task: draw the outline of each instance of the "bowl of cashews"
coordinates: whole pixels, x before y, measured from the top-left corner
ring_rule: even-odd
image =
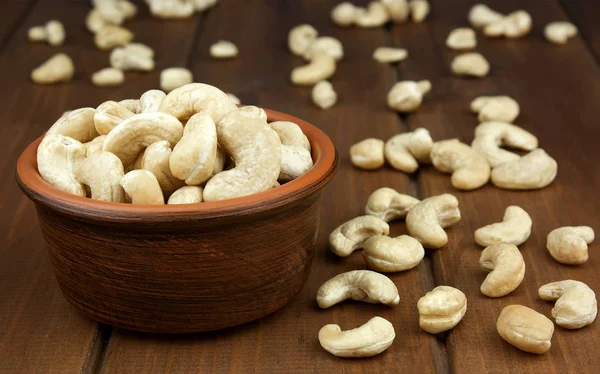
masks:
[[[102,323],[131,330],[159,333],[185,333],[215,330],[238,325],[263,317],[283,307],[301,290],[308,276],[318,233],[320,197],[323,188],[334,175],[339,160],[333,143],[320,129],[298,118],[271,110],[250,106],[236,106],[227,95],[216,87],[200,83],[192,83],[166,93],[156,90],[147,91],[139,100],[108,101],[95,108],[81,108],[65,114],[44,134],[25,149],[17,162],[17,180],[25,195],[35,203],[39,222],[60,288],[68,301],[87,316]]]

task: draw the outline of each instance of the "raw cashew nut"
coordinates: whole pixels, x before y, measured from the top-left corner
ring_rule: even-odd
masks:
[[[552,257],[561,263],[571,265],[584,264],[588,259],[588,244],[592,243],[595,237],[593,229],[587,226],[566,226],[554,230],[547,235],[547,248]]]
[[[117,86],[123,84],[124,80],[124,74],[121,70],[113,68],[105,68],[100,70],[93,74],[91,79],[93,84],[99,87],[108,87]]]
[[[338,256],[343,257],[347,257],[354,251],[363,247],[364,242],[370,237],[378,235],[389,235],[389,226],[385,221],[373,216],[365,215],[367,216],[360,216],[350,220],[339,226],[329,235],[329,242],[331,251]]]
[[[378,1],[373,1],[368,4],[367,8],[358,8],[355,21],[356,25],[363,28],[370,28],[379,27],[387,23],[390,19],[390,15],[385,5]]]
[[[390,188],[384,187],[376,190],[370,195],[365,209],[365,213],[379,218],[387,222],[394,221],[392,220],[403,218],[407,215],[409,210],[419,202],[419,200],[408,195],[401,194]]]
[[[102,151],[103,146],[106,135],[101,135],[88,142],[84,143],[85,148],[86,146],[87,153],[87,157],[90,157],[91,155]]]
[[[530,151],[536,149],[538,145],[538,139],[532,134],[518,126],[503,122],[484,122],[477,126],[475,133],[475,138],[472,144],[472,148],[485,156],[492,167],[496,167],[504,163],[520,159],[520,155],[504,150],[499,146],[507,146],[518,149]]]
[[[513,161],[506,162],[494,168],[491,174],[491,180],[494,185],[501,188],[508,189],[525,190],[542,188],[550,184],[555,178],[557,174],[557,162],[552,158],[542,149],[537,149]]]
[[[269,126],[275,130],[279,136],[281,140],[282,144],[297,146],[302,147],[310,151],[311,147],[310,143],[308,139],[304,134],[298,125],[292,122],[284,121],[277,121],[269,123]],[[241,108],[257,108],[252,106]],[[266,116],[265,119],[266,122]]]
[[[114,101],[107,101],[98,106],[93,116],[93,123],[98,134],[102,135],[106,135],[110,132],[117,126],[125,120],[135,115],[136,114],[129,110],[124,106]]]
[[[154,143],[163,140],[168,140],[170,146],[174,146],[181,138],[183,134],[183,125],[174,117],[165,113],[141,113],[128,118],[122,122],[108,133],[103,146],[104,151],[112,152],[120,158],[126,168],[132,164],[137,155],[145,148]]]
[[[158,112],[160,107],[162,103],[166,97],[166,95],[163,91],[159,90],[150,90],[141,95],[139,102],[139,109],[140,113],[151,113]]]
[[[374,356],[384,351],[391,346],[395,337],[395,332],[392,324],[383,318],[376,316],[363,325],[354,329],[342,331],[339,325],[333,324],[324,325],[319,332],[319,341],[321,345],[325,350],[334,355],[340,357],[369,357]]]
[[[470,107],[474,113],[479,113],[478,120],[481,122],[495,121],[511,123],[516,119],[520,112],[520,108],[518,103],[515,100],[508,96],[480,96],[471,102]]]
[[[31,76],[32,81],[39,84],[49,84],[61,82],[67,82],[72,79],[75,70],[74,65],[70,57],[63,53],[58,53],[49,59],[41,65],[32,71]]]
[[[318,37],[318,32],[315,28],[308,24],[303,24],[295,27],[291,29],[288,35],[288,46],[290,50],[293,54],[298,56],[302,56],[310,46]]]
[[[119,104],[128,110],[135,114],[139,114],[140,113],[139,106],[139,100],[137,99],[126,99],[118,102],[118,104]]]
[[[335,6],[331,12],[331,18],[334,23],[339,26],[345,27],[350,26],[354,24],[356,20],[357,11],[357,7],[351,3],[347,2],[342,2]]]
[[[328,109],[336,103],[337,99],[337,94],[333,88],[332,84],[325,80],[319,82],[314,86],[312,90],[311,95],[313,101],[319,108],[324,109]]]
[[[484,247],[490,246],[494,244],[503,243],[511,244],[518,246],[524,243],[529,237],[531,233],[532,221],[527,212],[522,208],[513,205],[506,208],[502,222],[491,224],[480,228],[475,231],[474,236],[476,243]]]
[[[210,56],[216,59],[227,59],[232,58],[238,56],[239,52],[237,46],[233,43],[229,41],[221,40],[210,46]]]
[[[386,236],[377,235],[370,238],[365,241],[362,253],[364,259],[369,268],[379,272],[396,272],[408,270],[413,268],[419,264],[423,258],[425,253],[422,245],[415,239],[407,235],[403,235],[393,238]]]
[[[430,11],[430,6],[427,0],[411,0],[409,4],[411,13],[411,17],[414,23],[421,23],[426,18]]]
[[[297,85],[314,85],[320,81],[328,79],[335,73],[336,67],[336,59],[327,53],[319,52],[314,55],[310,62],[306,65],[294,68],[291,73],[291,82]]]
[[[98,32],[103,28],[109,23],[105,20],[97,9],[93,7],[88,13],[86,17],[85,23],[88,30],[94,34]]]
[[[298,125],[291,122],[283,121],[277,121],[269,124],[278,135],[281,141],[281,168],[278,180],[283,181],[289,181],[298,178],[307,172],[313,165],[310,143]]]
[[[380,303],[391,306],[398,304],[400,299],[397,288],[393,282],[386,276],[370,270],[355,270],[339,274],[325,282],[319,289],[317,295],[317,300],[319,307],[326,309],[345,300],[351,299],[375,304]]]
[[[177,88],[193,82],[193,76],[190,70],[180,67],[179,68],[175,67],[176,68],[168,68],[161,71],[160,78],[160,86],[163,91],[169,92]]]
[[[431,334],[435,334],[452,329],[459,323],[465,314],[467,309],[467,299],[464,293],[456,288],[448,286],[437,286],[418,300],[417,307],[420,315],[419,320],[420,327],[427,332]]]
[[[165,196],[169,196],[176,190],[184,186],[186,184],[180,179],[174,177],[169,166],[172,153],[169,141],[165,140],[156,142],[148,146],[144,152],[140,162],[142,169],[150,171],[155,176],[164,195]]]
[[[65,29],[61,22],[55,20],[51,20],[43,26],[39,26],[30,28],[28,32],[29,40],[34,42],[41,41],[47,41],[49,45],[54,46],[59,46],[63,44],[66,37]]]
[[[109,23],[118,25],[122,24],[125,18],[125,15],[118,6],[118,2],[115,0],[92,0],[92,3],[95,9],[97,9],[100,16]]]
[[[168,200],[168,204],[193,204],[203,202],[202,197],[203,189],[198,186],[184,186],[172,193]]]
[[[502,243],[489,246],[482,251],[480,258],[480,265],[485,269],[491,270],[481,285],[480,290],[486,296],[495,298],[504,296],[515,290],[521,283],[524,277],[525,271],[525,264],[522,255],[516,246],[512,244]]]
[[[44,180],[54,187],[62,191],[75,195],[85,197],[86,193],[84,186],[77,179],[75,175],[75,170],[80,163],[86,158],[86,148],[82,143],[77,140],[58,134],[47,134],[38,147],[37,152],[37,161],[39,174]]]
[[[569,22],[563,21],[561,22],[552,22],[547,25],[544,29],[544,34],[547,40],[553,43],[558,44],[566,44],[567,40],[574,37],[578,34],[578,30],[576,26]]]
[[[152,71],[155,65],[154,60],[154,51],[149,47],[140,43],[130,43],[123,47],[115,48],[110,55],[110,63],[112,67],[124,71]]]
[[[476,35],[474,30],[466,27],[458,28],[451,31],[446,40],[446,46],[454,50],[466,50],[475,48],[477,44]]]
[[[319,37],[310,45],[304,53],[303,56],[306,60],[311,60],[317,54],[321,53],[325,53],[331,56],[337,61],[341,60],[344,56],[343,47],[340,41],[332,37]]]
[[[198,185],[205,182],[211,177],[215,164],[217,149],[217,133],[216,126],[211,117],[204,113],[197,113],[189,119],[184,129],[183,136],[174,148],[169,161],[170,169],[175,177],[185,181],[186,185]]]
[[[504,18],[504,15],[495,11],[483,4],[475,4],[470,10],[468,14],[468,19],[472,26],[476,28],[481,28],[493,23],[500,21]]]
[[[92,108],[79,108],[81,109],[74,110],[58,119],[50,128],[47,132],[47,135],[54,134],[59,134],[76,140],[83,143],[92,140],[99,135],[94,126],[94,120],[95,110]]]
[[[418,128],[413,131],[397,135],[391,138],[385,143],[384,152],[385,158],[391,166],[398,170],[408,173],[412,173],[418,169],[419,163],[431,163],[430,154],[434,143],[428,130],[423,128]]]
[[[408,57],[408,53],[406,49],[399,48],[385,47],[378,47],[373,53],[373,59],[380,63],[394,63],[399,62],[404,60]]]
[[[582,282],[573,280],[564,280],[546,284],[539,288],[538,293],[543,300],[556,301],[555,305],[551,313],[558,325],[568,329],[577,329],[593,323],[597,315],[597,302],[595,293],[588,285]]]
[[[122,27],[115,25],[108,24],[97,32],[94,39],[96,45],[99,49],[104,51],[109,50],[115,47],[123,46],[129,43],[133,38],[133,33],[126,29]]]
[[[96,200],[112,202],[125,202],[125,194],[120,182],[124,175],[124,170],[121,161],[113,153],[100,151],[91,155],[79,164],[75,171],[76,179],[83,184],[89,186],[91,193],[91,198]]]
[[[232,157],[235,163],[235,167],[217,174],[208,181],[204,190],[204,201],[217,201],[249,195],[270,189],[278,178],[281,167],[281,141],[276,132],[269,126],[265,120],[257,116],[251,116],[244,114],[244,110],[233,110],[218,123],[217,130],[218,141],[226,153]],[[229,105],[231,101],[225,96]]]
[[[176,19],[187,18],[192,16],[195,10],[195,6],[192,2],[177,0],[149,0],[149,5],[151,14],[157,18],[168,19]]]
[[[473,190],[479,188],[487,183],[490,177],[490,166],[486,158],[469,146],[461,142],[457,139],[452,139],[436,142],[433,146],[431,153],[432,162],[437,170],[448,173],[452,173],[452,185],[456,188],[462,190]]]
[[[156,205],[160,204],[164,204],[164,198],[159,184],[156,178],[152,172],[145,170],[133,170],[124,175],[120,182],[126,194],[126,199],[131,201],[132,204],[152,204]]]
[[[532,26],[532,20],[530,14],[523,10],[519,10],[511,13],[505,17],[495,22],[486,25],[483,32],[485,36],[494,37],[499,37],[504,36],[508,38],[519,38],[529,33]]]
[[[407,0],[379,0],[385,7],[390,17],[394,23],[405,23],[409,17],[410,9]]]
[[[505,341],[519,349],[529,353],[542,354],[548,351],[551,346],[551,340],[554,330],[554,323],[544,315],[522,305],[509,305],[504,307],[497,321],[496,325],[498,333]]]
[[[362,169],[369,170],[377,169],[383,166],[385,161],[384,158],[384,143],[381,139],[369,138],[351,146],[350,151],[350,156],[352,164],[357,167]]]
[[[201,112],[208,113],[217,125],[225,115],[237,108],[231,101],[227,95],[216,87],[201,83],[191,83],[173,90],[167,96],[160,107],[159,111],[170,114],[182,121],[188,120],[192,115]]]
[[[409,235],[418,240],[424,247],[434,249],[440,248],[448,242],[448,237],[444,229],[457,223],[461,219],[461,215],[458,205],[458,200],[452,194],[445,194],[434,196],[423,200],[411,208],[406,217],[406,225]]]
[[[431,83],[425,80],[420,82],[406,81],[398,82],[392,87],[387,96],[387,103],[390,108],[397,111],[406,113],[414,111],[421,105],[424,95],[428,93],[431,89]]]
[[[451,68],[453,73],[458,76],[467,76],[480,78],[488,75],[490,69],[490,65],[483,55],[479,53],[475,52],[467,53],[455,57],[451,64]]]

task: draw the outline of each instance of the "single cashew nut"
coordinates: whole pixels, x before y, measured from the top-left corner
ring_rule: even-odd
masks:
[[[320,81],[328,79],[335,73],[336,67],[336,60],[327,53],[321,52],[317,52],[312,58],[310,62],[306,65],[294,68],[291,73],[291,82],[297,85],[314,85]]]
[[[502,243],[489,246],[482,251],[480,258],[480,265],[485,269],[491,270],[480,287],[480,291],[486,296],[495,298],[504,296],[515,290],[521,283],[524,277],[525,271],[525,264],[522,255],[516,246],[512,244]]]
[[[310,143],[298,125],[291,122],[283,121],[277,121],[269,124],[278,135],[281,141],[281,168],[278,180],[283,181],[290,181],[299,177],[306,173],[313,165]]]
[[[152,15],[158,18],[167,19],[178,19],[187,18],[192,16],[195,10],[195,5],[191,2],[184,1],[178,0],[150,0],[149,3],[150,11]]]
[[[408,195],[401,194],[390,188],[385,187],[376,190],[369,196],[367,204],[365,208],[365,213],[379,218],[387,222],[394,221],[392,220],[403,218],[407,215],[409,210],[419,202],[419,200]]]
[[[169,196],[176,190],[185,185],[184,181],[175,177],[174,177],[169,166],[172,153],[170,145],[168,141],[165,140],[156,142],[148,146],[144,152],[140,161],[140,165],[142,169],[150,171],[155,176],[164,195],[165,196]]]
[[[126,194],[126,199],[131,201],[132,204],[152,204],[156,205],[160,204],[164,204],[164,197],[159,184],[156,178],[152,172],[145,170],[133,170],[124,175],[120,182]]]
[[[168,68],[161,71],[160,78],[160,86],[163,91],[169,92],[177,88],[193,82],[193,76],[190,70],[184,68],[178,67],[180,68],[174,67],[176,68]]]
[[[232,58],[238,56],[239,52],[237,46],[233,43],[229,41],[221,40],[210,46],[210,56],[217,59],[225,59]]]
[[[486,158],[469,146],[461,142],[457,139],[453,139],[436,142],[433,146],[431,153],[431,158],[434,166],[437,170],[448,173],[452,173],[452,185],[456,188],[462,190],[473,190],[481,187],[487,183],[490,177],[490,166]]]
[[[544,315],[522,305],[509,305],[504,307],[496,323],[497,330],[499,334],[505,341],[519,349],[529,353],[542,354],[548,351],[551,346],[551,340],[554,330],[554,326],[551,320]]]
[[[154,58],[154,51],[149,47],[140,43],[130,43],[125,46],[113,49],[110,55],[110,65],[114,68],[124,71],[152,71],[155,65]]]
[[[367,216],[360,216],[350,220],[339,226],[329,235],[329,242],[331,251],[338,256],[343,257],[347,257],[354,251],[363,247],[364,242],[370,237],[378,235],[389,235],[389,226],[385,221],[373,216],[365,215]]]
[[[588,285],[582,282],[573,280],[564,280],[546,284],[539,288],[538,293],[543,300],[556,301],[555,305],[551,313],[558,325],[568,329],[577,329],[593,323],[597,315],[597,302],[595,293]]]
[[[518,103],[515,100],[508,96],[480,96],[471,102],[470,107],[474,113],[479,113],[478,120],[481,122],[495,121],[511,123],[516,119],[520,112],[520,108]]]
[[[281,141],[276,132],[269,126],[265,120],[257,116],[250,116],[242,110],[234,110],[228,114],[218,123],[217,130],[218,141],[226,153],[232,157],[235,163],[235,167],[217,174],[208,181],[204,190],[204,201],[216,201],[249,195],[270,189],[279,176],[281,167]],[[230,100],[227,98],[228,103],[231,104]]]
[[[91,155],[102,151],[104,141],[106,137],[106,135],[101,135],[88,142],[84,143],[83,143],[86,148],[87,152],[87,157],[90,157]]]
[[[314,86],[312,90],[311,95],[313,101],[319,108],[324,109],[328,109],[332,107],[337,101],[337,94],[333,88],[332,84],[325,80],[319,82]]]
[[[483,4],[475,4],[470,10],[468,14],[468,19],[472,26],[476,28],[481,28],[493,23],[500,21],[504,18],[504,15],[495,11]]]
[[[185,186],[178,189],[172,193],[168,200],[168,204],[172,205],[175,204],[193,204],[203,202],[202,197],[203,189],[198,186]]]
[[[278,134],[280,139],[283,144],[302,147],[310,151],[311,147],[310,143],[308,139],[304,134],[298,125],[292,122],[284,121],[277,121],[269,123],[269,126]],[[249,106],[241,109],[248,108],[258,108]]]
[[[291,29],[288,35],[288,46],[291,52],[295,55],[299,56],[303,56],[304,53],[317,38],[318,36],[318,32],[315,28],[308,24],[303,24],[295,27]]]
[[[37,161],[39,174],[44,180],[54,187],[62,191],[75,195],[85,197],[87,192],[84,187],[77,179],[75,175],[75,170],[80,163],[86,158],[86,148],[82,143],[74,139],[58,134],[47,134],[38,147],[37,152]]]
[[[352,164],[357,167],[362,169],[369,170],[377,169],[383,166],[385,161],[384,156],[384,143],[381,139],[369,138],[351,146],[350,151],[350,156]]]
[[[518,126],[503,122],[484,122],[477,126],[475,133],[475,138],[472,143],[472,148],[485,156],[492,167],[496,167],[504,163],[520,159],[519,155],[500,148],[500,146],[507,146],[518,149],[530,151],[536,149],[538,145],[538,139],[532,134]]]
[[[453,287],[447,286],[437,286],[418,300],[417,307],[420,315],[419,320],[420,327],[427,332],[431,334],[435,334],[452,329],[459,323],[465,314],[467,309],[467,298],[463,292]]]
[[[385,7],[390,17],[394,23],[405,23],[408,19],[410,12],[410,8],[407,0],[379,0]]]
[[[354,329],[342,331],[339,325],[333,324],[324,325],[319,332],[319,341],[321,345],[325,350],[334,355],[340,357],[369,357],[374,356],[384,351],[391,346],[395,337],[395,332],[392,324],[383,318],[376,316],[363,325]]]
[[[47,135],[54,134],[59,134],[76,140],[83,143],[92,140],[99,135],[94,125],[95,110],[92,108],[82,108],[72,111],[58,119],[50,128],[47,132]]]
[[[117,1],[113,0],[92,0],[93,7],[98,10],[100,16],[109,23],[118,25],[122,24],[125,18],[125,15],[118,6]]]
[[[370,270],[355,270],[339,274],[325,282],[319,289],[317,295],[317,301],[319,306],[324,309],[328,308],[345,300],[351,299],[375,304],[380,303],[391,306],[398,304],[400,299],[397,288],[393,282],[386,276]]]
[[[576,26],[569,22],[563,21],[561,22],[552,22],[547,25],[544,30],[544,34],[547,40],[553,43],[558,44],[566,44],[567,40],[574,37],[578,34],[578,30]]]
[[[369,268],[379,272],[396,272],[408,270],[413,268],[419,264],[423,258],[425,253],[422,245],[415,239],[407,235],[403,235],[393,238],[386,236],[377,235],[370,238],[364,242],[362,254],[365,261]]]
[[[150,90],[141,95],[139,102],[139,109],[140,113],[151,113],[158,112],[160,107],[162,103],[166,97],[166,95],[163,91],[159,90]]]
[[[490,65],[482,54],[475,52],[471,52],[456,56],[453,60],[451,64],[451,68],[453,73],[458,76],[468,76],[480,78],[488,75],[490,69]]]
[[[231,101],[234,105],[238,105],[241,104],[241,100],[235,95],[231,93],[227,93],[227,95]]]
[[[476,35],[474,30],[466,27],[458,28],[451,31],[446,40],[446,46],[454,50],[466,50],[475,48],[477,44]]]
[[[214,122],[218,124],[225,115],[237,108],[231,101],[227,95],[216,87],[201,83],[192,83],[175,89],[169,93],[162,103],[159,111],[170,114],[182,121],[188,120],[193,115],[200,112],[204,112],[210,115]]]
[[[411,132],[405,133],[397,135],[391,138],[385,143],[384,152],[385,158],[391,166],[398,170],[408,173],[412,173],[418,169],[419,163],[431,163],[430,154],[434,144],[432,139],[428,130],[423,128],[418,128]]]
[[[101,50],[109,50],[115,47],[120,47],[125,45],[129,43],[133,38],[133,33],[126,29],[122,27],[115,25],[108,24],[97,32],[94,39],[96,46]]]
[[[104,68],[94,73],[91,78],[92,82],[95,86],[102,87],[108,87],[117,86],[123,84],[124,80],[124,74],[121,70],[113,68]]]
[[[63,53],[58,53],[49,59],[41,65],[32,71],[31,76],[32,81],[39,84],[49,84],[61,82],[67,82],[71,80],[74,74],[75,69],[72,61],[70,57]]]
[[[491,37],[499,37],[504,36],[508,38],[519,38],[529,33],[532,27],[532,20],[530,14],[523,10],[520,10],[513,12],[497,21],[487,24],[484,29],[484,35]]]
[[[97,107],[93,116],[93,123],[98,134],[102,135],[106,135],[110,132],[117,126],[125,120],[135,115],[135,113],[129,110],[125,106],[113,101],[107,101]]]
[[[378,47],[373,53],[373,59],[380,63],[394,63],[399,62],[405,60],[408,56],[408,50],[400,48],[384,47]]]
[[[170,146],[174,146],[181,138],[183,134],[183,125],[174,117],[165,113],[141,113],[128,118],[122,122],[108,133],[103,146],[104,151],[112,152],[120,158],[126,168],[132,164],[136,157],[143,149],[156,142],[163,140],[168,140]]]
[[[91,193],[91,198],[96,200],[112,202],[125,202],[125,194],[120,182],[124,175],[124,170],[121,161],[113,153],[100,151],[91,155],[79,164],[75,171],[75,175],[78,181],[83,184],[89,186]]]
[[[430,11],[430,6],[427,0],[411,0],[409,4],[410,7],[411,17],[414,23],[421,23],[426,18]]]
[[[448,242],[448,237],[444,229],[460,221],[461,215],[458,205],[458,200],[452,194],[443,194],[425,199],[412,207],[409,211],[406,217],[406,226],[410,236],[418,240],[424,247],[434,249],[440,248]]]
[[[420,82],[406,81],[398,82],[392,87],[387,96],[387,103],[390,108],[397,111],[406,113],[414,111],[421,105],[424,95],[428,93],[431,89],[431,83],[425,80]]]
[[[552,257],[561,263],[571,265],[584,264],[588,259],[588,244],[592,243],[595,237],[593,229],[587,226],[566,226],[554,230],[547,235],[547,248]]]
[[[343,47],[340,41],[332,37],[319,37],[307,48],[303,55],[306,60],[311,60],[316,54],[323,53],[327,54],[334,58],[337,61],[341,60],[344,56]]]
[[[96,8],[92,8],[87,14],[85,22],[87,29],[91,32],[95,34],[107,25],[108,23],[102,16]]]
[[[511,244],[518,246],[524,243],[529,237],[531,233],[532,221],[527,212],[523,209],[517,206],[510,206],[506,208],[502,222],[491,224],[480,228],[475,231],[474,235],[476,243],[484,247],[490,246],[494,244],[503,243]]]
[[[344,27],[350,26],[354,24],[356,20],[357,8],[352,3],[346,2],[342,2],[335,6],[331,12],[330,16],[332,20],[336,25]]]
[[[390,19],[390,15],[385,5],[378,1],[373,1],[368,4],[367,8],[358,8],[357,10],[355,22],[357,26],[364,28],[370,28],[379,27],[387,23]]]
[[[134,4],[126,0],[117,0],[117,8],[121,13],[126,21],[134,18],[137,13],[137,6]]]
[[[513,161],[506,162],[494,168],[491,174],[491,180],[494,185],[501,188],[507,189],[526,190],[543,188],[551,183],[555,178],[557,174],[557,162],[552,158],[542,149],[537,149]]]

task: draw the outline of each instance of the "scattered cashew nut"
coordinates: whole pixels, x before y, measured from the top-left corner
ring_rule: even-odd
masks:
[[[524,156],[512,161],[506,162],[494,168],[491,174],[491,180],[494,185],[501,188],[507,189],[526,190],[543,188],[551,183],[555,178],[557,174],[557,162],[547,154],[542,148],[533,151]]]
[[[509,305],[504,307],[497,320],[496,327],[499,334],[505,341],[519,349],[529,353],[542,354],[548,351],[551,346],[551,340],[554,330],[554,325],[550,319],[530,308],[520,305]]]
[[[448,242],[448,237],[444,229],[460,221],[461,215],[458,205],[458,200],[452,194],[445,194],[427,198],[412,207],[409,211],[406,217],[406,225],[409,235],[418,240],[424,247],[434,249],[440,248]]]
[[[408,270],[413,268],[419,264],[423,258],[425,253],[422,245],[415,239],[407,235],[403,235],[393,238],[386,236],[379,235],[369,238],[364,242],[362,254],[365,261],[369,268],[379,272],[396,272]]]
[[[474,235],[476,243],[484,247],[500,243],[506,243],[518,246],[524,243],[529,237],[531,233],[532,221],[527,212],[522,208],[513,205],[506,208],[502,222],[491,224],[480,228],[475,231]]]
[[[454,50],[466,50],[475,48],[477,44],[476,35],[474,30],[470,28],[464,27],[460,27],[462,28],[457,28],[451,31],[446,40],[446,46]]]
[[[332,107],[337,101],[337,94],[333,88],[332,84],[325,80],[324,80],[317,83],[313,88],[311,93],[311,97],[313,101],[319,108],[324,109],[328,109]]]
[[[329,235],[329,243],[331,251],[338,256],[343,257],[347,257],[354,251],[363,247],[364,242],[370,237],[378,235],[389,235],[389,226],[385,221],[373,216],[367,215],[365,216],[360,216],[350,220],[339,226]]]
[[[31,76],[32,81],[39,84],[49,84],[61,82],[67,82],[72,79],[75,70],[73,62],[69,56],[63,53],[58,53],[49,59],[41,65],[32,71]]]
[[[184,186],[172,193],[168,200],[168,204],[193,204],[203,202],[202,197],[203,189],[198,186]]]
[[[325,350],[334,355],[340,357],[369,357],[374,356],[384,351],[391,346],[395,337],[395,332],[392,324],[383,318],[376,316],[358,328],[342,331],[339,325],[333,324],[324,325],[319,332],[319,341],[321,345]]]
[[[307,65],[294,68],[291,73],[291,82],[297,85],[314,85],[320,81],[328,79],[335,73],[336,67],[336,60],[330,54],[323,52],[317,52]]]
[[[42,178],[51,185],[60,190],[75,195],[85,197],[86,193],[84,186],[77,179],[75,175],[75,169],[86,157],[87,152],[85,147],[81,142],[66,136],[57,133],[46,135],[38,147],[37,154],[37,158],[38,170]]]
[[[160,204],[164,204],[164,197],[159,184],[156,178],[152,172],[145,170],[133,170],[124,175],[120,182],[126,194],[126,200],[131,200],[131,204],[152,204],[156,205]]]
[[[341,43],[338,39],[331,37],[326,36],[317,38],[307,49],[304,53],[303,56],[305,59],[310,61],[316,54],[323,53],[327,54],[334,58],[337,61],[341,60],[344,55],[343,47]]]
[[[149,47],[140,43],[130,43],[124,46],[116,48],[111,52],[109,60],[112,67],[124,71],[153,71],[155,64],[154,59],[154,51]]]
[[[365,209],[365,214],[377,217],[387,222],[406,217],[409,210],[419,202],[419,200],[408,195],[401,194],[391,188],[384,187],[376,190],[369,196]]]
[[[357,7],[351,3],[347,2],[342,2],[335,6],[331,12],[330,16],[332,20],[335,24],[339,26],[346,27],[353,25],[356,21]]]
[[[175,89],[169,93],[162,103],[159,111],[170,114],[182,121],[188,120],[193,115],[200,112],[205,112],[209,114],[216,124],[228,113],[237,108],[224,92],[213,86],[201,83],[192,83]]]
[[[108,24],[97,32],[94,39],[96,45],[99,49],[104,51],[109,50],[115,47],[119,47],[123,46],[127,44],[132,40],[134,36],[132,32],[120,26]]]
[[[391,166],[398,170],[408,173],[412,173],[418,169],[419,163],[431,163],[430,154],[434,143],[428,130],[423,128],[418,128],[413,131],[396,135],[385,142],[384,153],[385,158]]]
[[[471,102],[470,107],[474,113],[479,113],[478,118],[479,122],[498,121],[511,123],[516,119],[520,112],[520,108],[518,103],[515,100],[508,96],[480,96]]]
[[[597,315],[597,302],[595,293],[588,285],[582,282],[573,280],[565,280],[546,284],[540,287],[538,291],[539,296],[544,300],[551,301],[556,301],[555,305],[551,312],[555,320],[558,325],[568,329],[577,329],[593,323]]]
[[[124,80],[124,74],[121,70],[113,68],[105,68],[98,71],[93,74],[91,79],[93,84],[99,87],[108,87],[117,86],[123,84]]]
[[[481,187],[487,183],[490,177],[490,166],[486,158],[481,154],[469,146],[461,142],[457,139],[450,139],[434,143],[431,153],[432,162],[436,169],[448,173],[452,173],[451,183],[454,187],[461,190],[473,190]]]
[[[405,23],[408,19],[410,12],[410,8],[407,0],[379,0],[385,7],[390,17],[394,23]]]
[[[408,53],[406,49],[389,47],[378,47],[373,53],[373,59],[380,63],[394,63],[399,62],[404,60],[408,57]]]
[[[185,68],[176,68],[168,68],[161,71],[160,78],[160,85],[161,89],[167,92],[174,90],[174,89],[193,82],[193,77],[192,72]]]
[[[29,40],[34,42],[41,41],[47,41],[49,45],[54,46],[59,46],[63,44],[66,37],[65,30],[63,24],[59,21],[55,20],[51,20],[43,26],[39,26],[30,28],[28,34]]]
[[[569,22],[563,21],[561,22],[552,22],[547,25],[544,29],[544,34],[547,40],[553,43],[558,44],[566,44],[567,40],[574,37],[578,34],[578,30],[576,26]]]
[[[78,181],[83,184],[89,186],[91,193],[91,198],[97,200],[111,202],[125,202],[125,194],[120,182],[124,175],[124,171],[123,166],[119,158],[112,153],[100,151],[89,156],[83,161],[78,166],[75,170],[75,175]]]
[[[583,264],[588,260],[588,244],[592,243],[595,237],[593,229],[587,226],[565,226],[554,230],[547,235],[547,248],[552,257],[560,263],[572,265]]]
[[[538,144],[538,139],[532,134],[518,126],[503,122],[484,122],[477,126],[475,133],[475,138],[472,143],[472,148],[485,156],[492,167],[496,167],[504,163],[520,159],[519,155],[503,149],[499,146],[507,146],[523,150],[531,151],[537,148]]]
[[[499,243],[487,247],[482,252],[480,258],[480,265],[485,269],[491,270],[481,285],[480,290],[486,296],[495,298],[504,296],[512,292],[520,285],[523,280],[525,272],[525,264],[522,255],[516,246],[512,244],[503,243]]]
[[[472,26],[476,28],[482,28],[490,24],[500,21],[504,18],[504,15],[493,10],[487,6],[483,4],[475,4],[470,10],[468,14],[468,19]]]
[[[456,56],[453,60],[451,64],[451,68],[453,73],[458,76],[467,76],[480,78],[488,75],[490,69],[490,65],[483,55],[479,53],[475,52],[471,52]]]
[[[229,41],[221,40],[210,46],[210,56],[216,59],[227,59],[232,58],[238,56],[239,52],[237,46],[233,43]]]
[[[290,50],[293,54],[298,56],[302,56],[310,46],[318,37],[318,32],[315,28],[308,24],[303,24],[295,27],[291,29],[288,35],[288,46]]]
[[[349,299],[371,303],[380,303],[391,306],[398,304],[400,299],[397,288],[393,282],[386,276],[370,270],[355,270],[339,274],[325,282],[319,289],[317,295],[317,300],[319,307],[326,309],[345,300]]]
[[[357,10],[355,22],[357,26],[364,28],[370,28],[379,27],[387,23],[390,19],[390,15],[385,5],[378,1],[373,1],[368,4],[366,9],[364,8],[358,8]]]
[[[168,19],[178,19],[187,18],[192,16],[195,10],[195,6],[192,2],[177,0],[150,0],[146,2],[148,2],[151,14],[157,18]]]
[[[362,169],[369,170],[377,169],[383,166],[385,162],[384,155],[384,146],[385,144],[381,139],[369,138],[361,141],[351,146],[350,151],[350,156],[352,164],[357,167]]]
[[[467,309],[467,299],[464,293],[456,288],[448,286],[439,286],[428,292],[418,300],[417,306],[419,313],[419,324],[422,329],[431,334],[435,334],[452,329],[461,321],[465,314]]]
[[[404,81],[396,83],[389,92],[387,96],[387,103],[390,108],[397,111],[406,113],[414,111],[421,105],[424,95],[428,93],[431,89],[431,82],[424,80],[419,82],[409,81]]]

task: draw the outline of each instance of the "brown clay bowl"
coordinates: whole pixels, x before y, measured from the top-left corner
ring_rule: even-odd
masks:
[[[19,158],[17,168],[17,180],[22,190],[35,204],[41,229],[51,258],[58,283],[66,299],[79,310],[96,321],[131,330],[160,333],[183,333],[216,330],[245,323],[265,316],[281,308],[299,292],[307,279],[318,233],[320,197],[322,189],[333,176],[337,166],[337,153],[331,140],[318,128],[297,118],[267,109],[269,121],[288,120],[299,125],[311,142],[314,167],[300,178],[268,191],[226,201],[184,205],[137,205],[103,202],[71,195],[54,188],[42,179],[37,170],[36,153],[41,137],[29,145]]]

